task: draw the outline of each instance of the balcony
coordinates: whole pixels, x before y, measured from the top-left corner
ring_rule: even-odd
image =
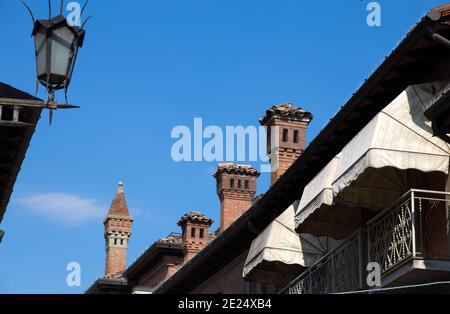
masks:
[[[280,293],[295,294],[325,294],[356,291],[366,289],[366,267],[369,262],[375,262],[379,264],[381,273],[381,287],[388,287],[421,283],[434,280],[450,279],[450,266],[448,232],[449,223],[448,214],[450,207],[450,193],[419,190],[411,190],[391,206],[363,225],[340,246],[323,257],[313,266],[304,272],[285,288]]]
[[[327,254],[314,265],[304,272],[286,288],[282,291],[289,294],[325,294],[356,290],[361,286],[362,278],[360,270],[361,266],[360,252],[362,243],[361,238],[361,231],[357,231],[343,244],[336,249]]]

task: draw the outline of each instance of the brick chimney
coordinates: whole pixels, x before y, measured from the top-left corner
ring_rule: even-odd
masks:
[[[270,158],[272,171],[271,178],[271,184],[273,185],[286,171],[303,152],[306,144],[306,130],[313,117],[311,113],[304,110],[290,103],[286,103],[277,106],[273,106],[271,109],[267,110],[265,114],[260,120],[261,125],[266,126],[268,143],[267,148],[267,153]]]
[[[214,175],[217,182],[217,193],[221,202],[220,215],[220,231],[222,232],[226,229],[246,211],[252,206],[254,196],[256,192],[257,184],[257,178],[259,177],[260,173],[249,165],[237,165],[230,163],[218,164],[218,169]]]
[[[122,183],[120,182],[118,186],[118,190],[115,195],[110,209],[108,214],[104,221],[104,227],[105,231],[104,235],[106,244],[106,257],[105,278],[112,278],[119,277],[122,272],[126,270],[126,259],[128,247],[128,241],[131,235],[131,227],[133,219],[129,214]]]
[[[184,253],[184,262],[188,261],[201,251],[207,245],[209,241],[209,228],[213,223],[212,219],[198,212],[190,212],[181,217],[177,224],[182,228],[182,242]]]

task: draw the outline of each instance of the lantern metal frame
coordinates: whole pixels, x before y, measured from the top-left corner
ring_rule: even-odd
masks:
[[[30,7],[22,0],[21,1],[28,11],[32,19],[33,25],[32,35],[35,39],[36,69],[37,74],[36,87],[36,95],[37,95],[39,84],[43,85],[46,89],[48,93],[48,98],[47,102],[39,100],[27,101],[22,101],[20,105],[11,99],[0,98],[0,108],[5,107],[12,107],[14,114],[13,121],[3,121],[0,114],[0,125],[17,126],[22,127],[28,125],[19,121],[19,113],[22,108],[32,108],[49,109],[49,120],[51,125],[54,110],[63,109],[80,108],[79,106],[67,104],[67,94],[76,62],[78,51],[83,45],[85,34],[84,27],[91,17],[90,15],[80,27],[70,25],[67,20],[62,14],[64,4],[64,0],[60,0],[60,6],[59,15],[52,18],[52,11],[51,0],[48,0],[48,5],[49,15],[48,19],[42,19],[36,20]],[[52,41],[56,41],[58,35],[55,31],[59,30],[61,26],[73,33],[74,37],[70,44],[70,50],[64,74],[58,73],[52,73],[52,60],[55,56],[52,55]],[[46,47],[45,64],[45,73],[39,73],[39,67],[37,38],[36,36],[41,30],[45,35],[43,43]],[[55,101],[55,91],[64,89],[66,104],[60,104]],[[81,10],[80,19],[83,15],[85,9],[90,0],[87,0]],[[55,75],[59,75],[59,80],[55,80]]]
[[[44,73],[39,73],[39,61],[36,59],[37,81],[46,88],[49,94],[49,101],[54,101],[54,92],[63,88],[67,97],[67,91],[70,84],[79,48],[81,48],[84,40],[85,32],[82,28],[79,28],[69,25],[65,17],[61,15],[55,17],[47,20],[37,20],[34,25],[32,35],[35,39],[36,58],[39,58],[39,51],[40,47],[37,46],[38,43],[36,38],[37,34],[42,32],[44,35],[42,45],[45,45],[45,66]],[[68,31],[72,32],[73,36],[73,40],[68,43],[71,47],[67,47],[69,51],[67,63],[67,66],[64,73],[53,73],[52,62],[57,56],[53,55],[52,47],[59,39],[56,32],[60,27],[64,27]]]

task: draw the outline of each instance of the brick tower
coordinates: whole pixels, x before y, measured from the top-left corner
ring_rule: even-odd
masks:
[[[212,219],[198,212],[191,212],[181,217],[177,224],[182,228],[182,242],[184,253],[184,261],[186,262],[191,259],[204,248],[208,244],[209,240],[209,227],[212,225],[213,221]]]
[[[257,184],[257,179],[260,174],[257,170],[247,165],[237,165],[230,163],[223,163],[218,165],[218,168],[214,176],[217,182],[217,193],[221,202],[220,215],[220,231],[222,232],[226,229],[246,211],[252,206],[254,196],[256,192]]]
[[[260,120],[261,125],[266,126],[268,143],[267,148],[267,153],[270,158],[272,171],[271,178],[271,184],[275,183],[304,151],[306,143],[306,131],[309,124],[312,120],[312,114],[290,103],[286,103],[277,106],[273,106],[271,109],[267,110],[265,114]]]
[[[121,274],[126,268],[126,259],[128,247],[128,241],[131,235],[131,227],[133,219],[129,214],[122,183],[120,182],[118,186],[118,190],[114,197],[111,207],[107,216],[104,221],[104,225],[105,231],[104,235],[106,244],[106,257],[105,278],[113,278],[121,275]]]

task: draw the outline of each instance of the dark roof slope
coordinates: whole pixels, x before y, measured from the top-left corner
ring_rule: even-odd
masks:
[[[29,127],[14,127],[0,126],[0,223],[2,220],[8,203],[18,174],[34,131],[36,124],[40,117],[41,109],[21,109],[21,121],[33,125]],[[0,98],[4,98],[30,100],[40,100],[32,96],[9,85],[0,82]],[[9,114],[5,108],[3,114]]]
[[[7,84],[0,82],[0,97],[3,98],[21,99],[28,100],[39,100],[39,99],[27,93],[13,87]]]
[[[423,17],[398,46],[348,101],[307,148],[303,154],[273,186],[269,189],[267,193],[242,216],[173,276],[157,289],[154,293],[187,293],[209,278],[249,248],[252,240],[293,202],[301,197],[305,186],[369,121],[409,85],[450,78],[447,69],[450,64],[450,49],[432,39],[429,33],[436,32],[450,39],[449,5],[433,10],[433,15]]]

